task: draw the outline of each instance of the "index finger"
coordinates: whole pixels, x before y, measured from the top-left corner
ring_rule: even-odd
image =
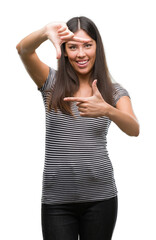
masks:
[[[88,100],[86,98],[78,97],[66,97],[62,100],[66,101],[75,102],[85,102]]]
[[[73,41],[85,43],[90,41],[90,39],[88,39],[77,37],[74,36],[72,39]]]
[[[65,42],[70,41],[85,43],[90,41],[90,39],[87,39],[73,36],[69,35],[71,36],[67,35],[65,36],[61,36],[61,38],[60,36],[61,40],[67,41]]]

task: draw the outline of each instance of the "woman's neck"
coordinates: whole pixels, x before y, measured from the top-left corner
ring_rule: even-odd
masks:
[[[80,75],[78,76],[79,82],[79,88],[82,88],[87,86],[91,86],[90,83],[91,73],[84,75]]]
[[[92,88],[90,80],[90,77],[88,76],[84,76],[83,74],[83,77],[79,77],[79,87],[78,91],[73,95],[76,97],[88,97],[92,96],[93,92],[92,94]]]

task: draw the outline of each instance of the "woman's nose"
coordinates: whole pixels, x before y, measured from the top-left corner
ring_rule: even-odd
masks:
[[[82,58],[83,57],[85,56],[85,52],[84,52],[83,48],[79,48],[79,50],[77,56]]]

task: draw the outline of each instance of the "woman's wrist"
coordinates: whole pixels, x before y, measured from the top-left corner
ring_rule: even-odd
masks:
[[[109,119],[111,115],[113,110],[112,108],[115,108],[113,107],[109,104],[105,102],[104,102],[102,106],[102,115],[108,117]]]
[[[47,40],[48,40],[48,31],[47,26],[45,26],[39,30],[40,32],[40,34],[42,42],[43,42]]]
[[[48,40],[49,39],[50,27],[49,25],[51,24],[49,24],[45,25],[42,29],[41,28],[42,34],[43,39]]]
[[[117,109],[109,104],[108,103],[105,111],[105,116],[106,116],[112,120],[112,118],[115,113],[115,112]]]

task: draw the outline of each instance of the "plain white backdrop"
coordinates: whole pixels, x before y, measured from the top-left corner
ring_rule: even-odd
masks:
[[[113,165],[119,194],[119,206],[117,222],[112,240],[146,240],[156,240],[155,224],[156,212],[156,173],[155,163],[156,159],[155,149],[156,123],[155,103],[156,59],[156,40],[155,29],[156,17],[154,0],[121,0],[71,1],[30,0],[24,1],[18,0],[1,2],[0,29],[1,89],[1,100],[0,135],[1,139],[0,162],[0,216],[1,224],[0,239],[7,240],[13,239],[20,240],[42,240],[40,209],[41,205],[41,197],[42,175],[44,160],[45,134],[45,115],[42,97],[35,84],[30,78],[21,62],[16,50],[17,43],[28,34],[42,27],[46,24],[53,21],[66,21],[75,16],[85,16],[91,18],[99,28],[103,41],[109,70],[116,81],[120,83],[129,91],[134,111],[140,122],[140,136],[136,138],[127,136],[113,122],[109,130],[108,141],[108,148]],[[47,41],[37,50],[40,59],[50,66],[57,68],[56,54],[52,43]]]

